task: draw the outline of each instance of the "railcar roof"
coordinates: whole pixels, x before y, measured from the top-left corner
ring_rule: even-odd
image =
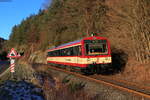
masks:
[[[71,42],[60,45],[52,48],[47,49],[50,50],[61,48],[72,44],[80,43],[83,39],[89,39],[97,37],[95,38],[100,39],[107,39],[103,37],[92,36],[94,37],[88,37],[78,40]]]
[[[74,44],[80,42],[81,42],[81,40],[77,40],[75,41],[63,44],[55,48],[59,48],[69,45]]]
[[[51,49],[55,49],[63,47],[68,45],[75,44],[81,42],[81,40],[78,40],[74,41],[60,45],[56,47],[50,48],[49,47],[49,51]]]

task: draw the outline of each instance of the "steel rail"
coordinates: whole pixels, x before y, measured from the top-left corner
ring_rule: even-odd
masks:
[[[150,87],[148,86],[146,86],[140,85],[130,81],[126,81],[121,79],[117,79],[113,77],[112,78],[107,76],[99,75],[90,76],[93,78],[97,77],[101,78],[105,78],[105,79],[114,81],[120,83],[126,84],[137,87],[141,89],[149,90],[150,93]]]

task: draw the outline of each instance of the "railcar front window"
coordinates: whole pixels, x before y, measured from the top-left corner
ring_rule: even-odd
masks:
[[[85,40],[85,45],[86,55],[106,55],[108,53],[107,44],[106,40]]]

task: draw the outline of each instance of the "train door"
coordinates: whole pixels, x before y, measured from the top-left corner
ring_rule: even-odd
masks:
[[[81,52],[81,46],[75,46],[74,49],[74,56],[75,56],[74,60],[76,64],[80,64],[80,60]]]

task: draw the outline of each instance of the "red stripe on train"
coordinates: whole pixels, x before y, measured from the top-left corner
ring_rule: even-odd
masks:
[[[47,63],[53,63],[58,64],[67,65],[75,67],[82,67],[83,68],[87,66],[87,64],[83,64],[73,63],[59,62],[55,61],[47,61]]]
[[[47,63],[52,63],[57,64],[68,65],[74,67],[79,67],[83,68],[87,67],[88,64],[84,64],[74,63],[69,63],[63,62],[51,61],[47,61]],[[109,63],[97,63],[100,64],[111,64]]]
[[[59,57],[74,57],[87,58],[91,58],[104,57],[111,57],[111,55],[99,55],[95,56],[50,56],[46,58],[52,57],[50,58]]]

